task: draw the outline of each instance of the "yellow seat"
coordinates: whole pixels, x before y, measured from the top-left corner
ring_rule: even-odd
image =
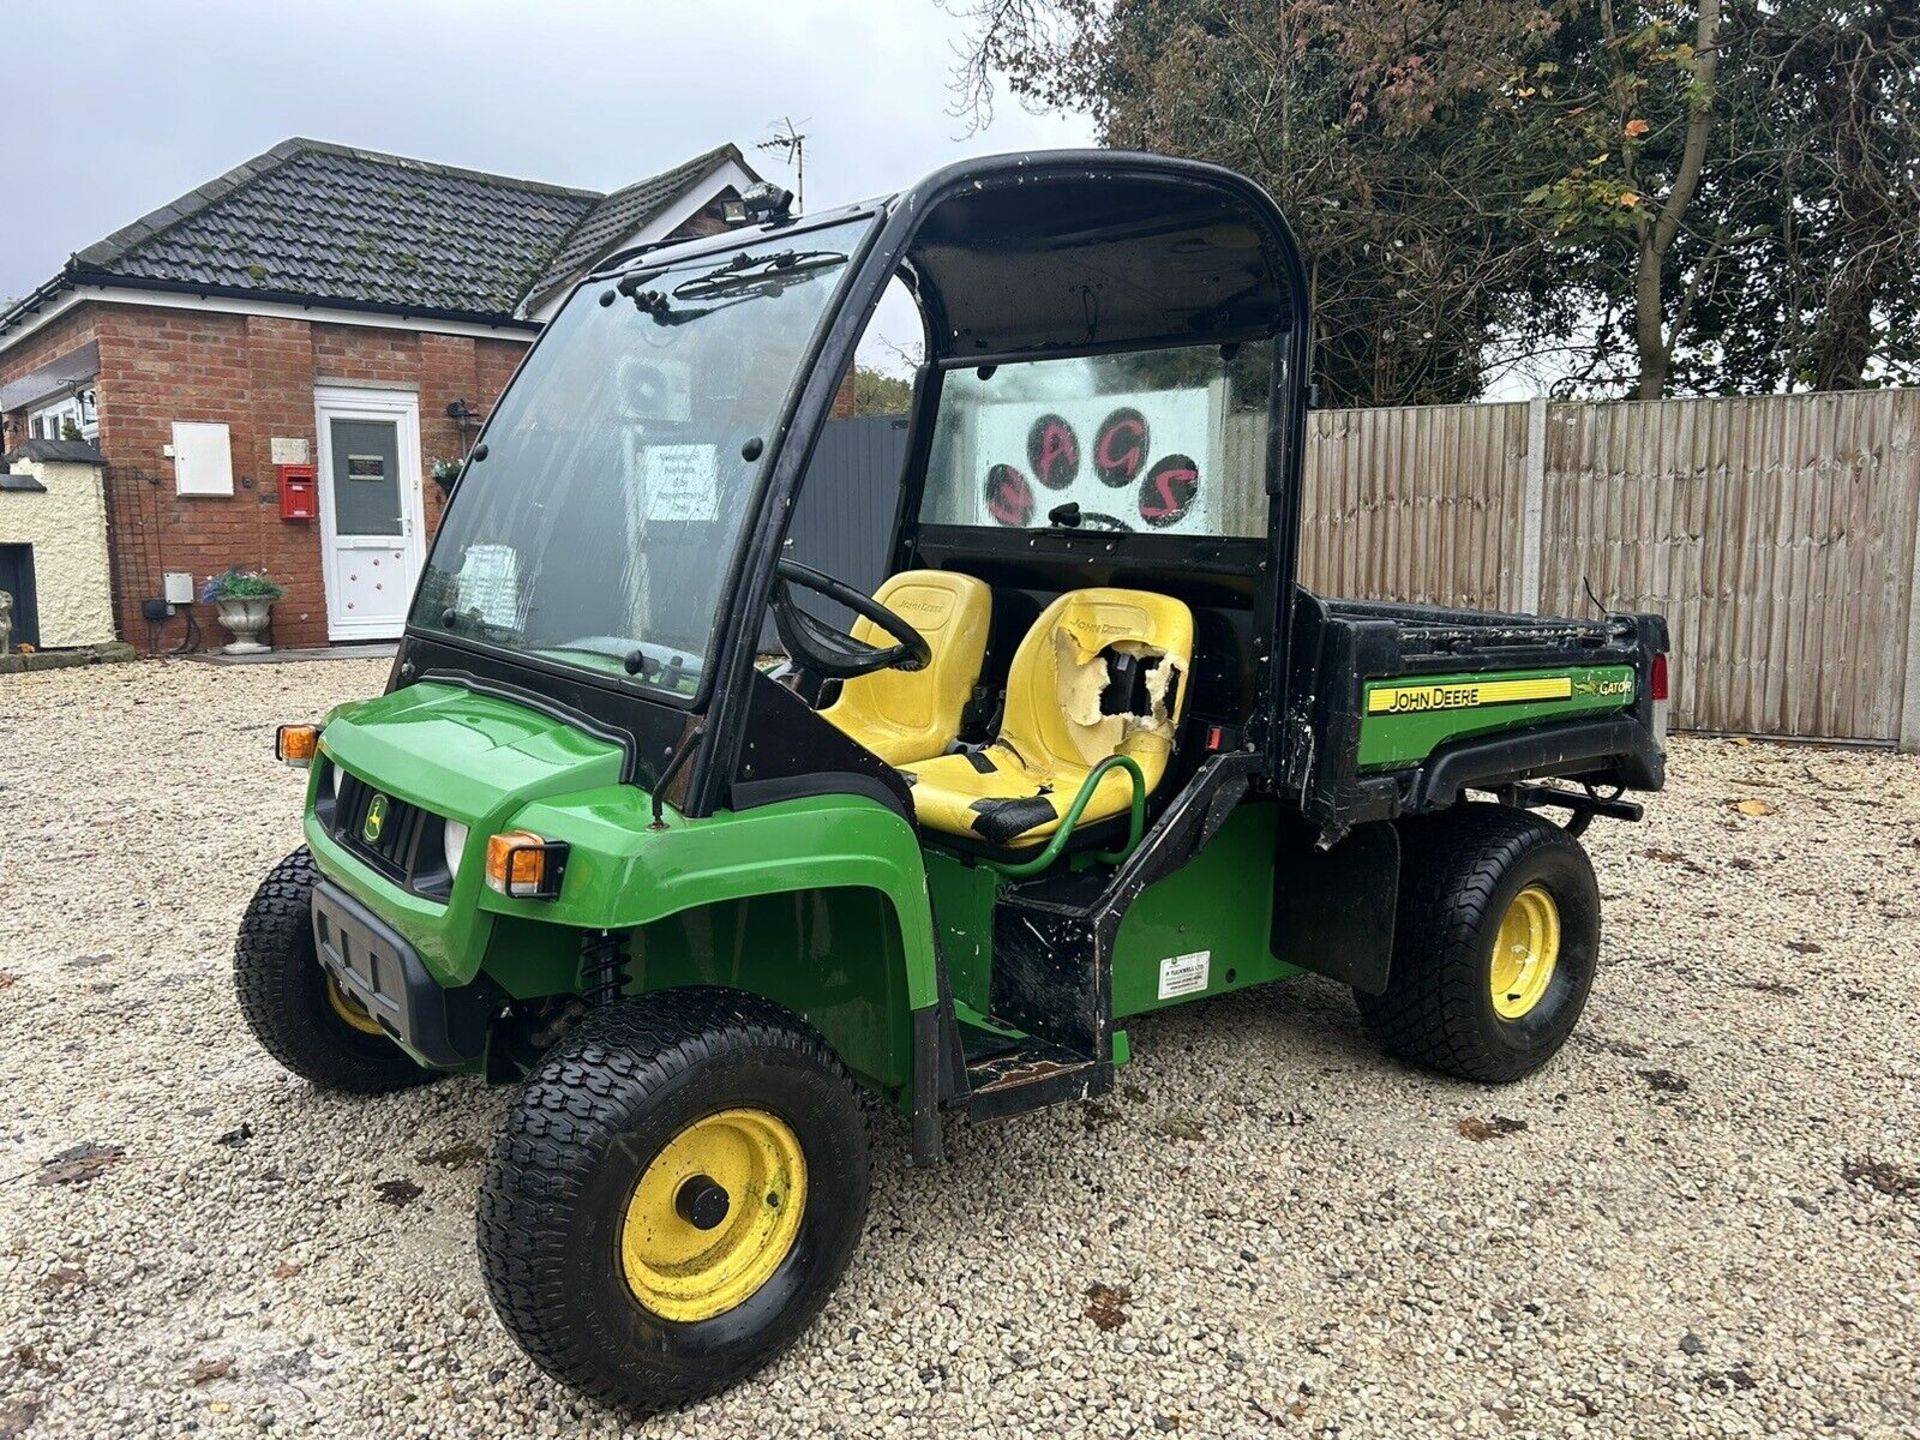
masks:
[[[1149,795],[1165,773],[1186,694],[1194,636],[1193,614],[1183,602],[1150,592],[1112,588],[1089,588],[1062,594],[1044,610],[1021,643],[1010,667],[1004,723],[996,740],[976,752],[946,755],[913,766],[908,775],[920,824],[936,830],[1009,848],[1040,842],[1053,833],[1095,764],[1118,753],[1140,765]],[[1122,813],[1130,807],[1134,787],[1123,766],[1107,770],[1078,823],[1085,826]]]
[[[991,620],[991,590],[979,579],[949,571],[917,570],[894,574],[875,593],[874,598],[918,630],[932,646],[932,660],[919,671],[885,670],[846,680],[834,704],[818,712],[845,734],[893,766],[909,765],[945,752],[959,737],[963,709],[979,679]],[[865,618],[858,619],[850,633],[856,640],[888,648],[898,642]]]

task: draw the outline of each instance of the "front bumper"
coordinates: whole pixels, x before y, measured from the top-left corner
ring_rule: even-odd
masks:
[[[319,961],[348,995],[361,1004],[382,1028],[421,1063],[437,1068],[463,1068],[484,1057],[489,1021],[506,997],[485,976],[454,990],[439,985],[409,941],[371,909],[330,881],[322,879],[314,889],[310,911]]]

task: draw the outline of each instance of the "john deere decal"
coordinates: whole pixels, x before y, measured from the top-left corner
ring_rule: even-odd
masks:
[[[1485,706],[1534,701],[1568,699],[1574,694],[1571,676],[1555,676],[1499,681],[1375,687],[1368,692],[1368,714],[1420,713],[1434,711],[1478,708]]]
[[[389,799],[383,794],[377,793],[371,798],[362,829],[363,839],[370,844],[377,843],[383,830],[389,806]]]

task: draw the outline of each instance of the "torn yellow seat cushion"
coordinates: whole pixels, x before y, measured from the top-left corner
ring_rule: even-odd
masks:
[[[835,703],[819,713],[842,732],[893,766],[909,765],[948,750],[959,736],[963,709],[979,680],[991,619],[991,590],[980,580],[956,572],[917,570],[892,575],[873,597],[919,631],[932,648],[932,661],[919,671],[887,670],[846,680]],[[898,642],[870,621],[860,617],[850,633],[857,640],[883,649]]]
[[[925,827],[1002,846],[1034,844],[1053,834],[1095,765],[1113,755],[1126,755],[1139,764],[1150,795],[1164,775],[1186,694],[1193,642],[1192,612],[1181,601],[1148,592],[1101,587],[1069,592],[1048,605],[1022,642],[1010,668],[1004,723],[996,741],[978,753],[940,756],[912,766],[908,772],[918,819]],[[1127,655],[1146,665],[1147,710],[1139,714],[1103,714],[1100,700],[1112,677],[1106,656]],[[1132,779],[1118,766],[1104,775],[1078,823],[1086,826],[1128,811],[1132,794]]]

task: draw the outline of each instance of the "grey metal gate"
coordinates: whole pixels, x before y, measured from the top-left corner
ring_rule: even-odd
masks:
[[[0,590],[8,593],[12,598],[9,647],[16,649],[23,644],[38,646],[40,638],[38,628],[33,546],[25,543],[0,544]]]
[[[888,550],[906,454],[907,424],[905,417],[881,416],[829,421],[817,444],[789,532],[788,555],[871,594],[888,571]],[[807,611],[843,629],[853,622],[845,608],[808,595],[800,597]]]

